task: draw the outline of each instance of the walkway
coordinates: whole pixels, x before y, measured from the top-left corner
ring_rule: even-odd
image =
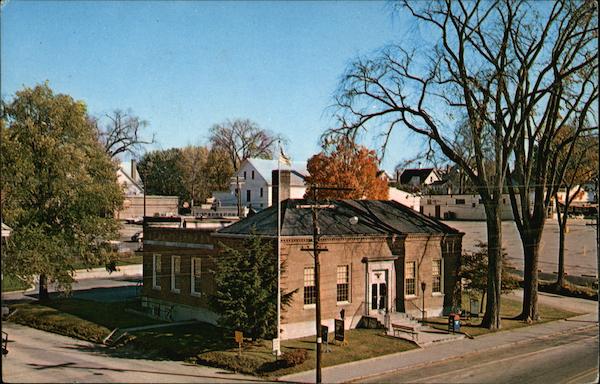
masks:
[[[9,354],[2,359],[2,382],[22,383],[31,382],[57,383],[72,382],[81,382],[104,383],[110,382],[129,383],[175,383],[194,382],[199,383],[244,382],[262,381],[257,378],[229,372],[219,369],[173,361],[161,361],[132,358],[120,358],[111,356],[107,347],[10,323],[3,322],[2,326],[9,336]]]

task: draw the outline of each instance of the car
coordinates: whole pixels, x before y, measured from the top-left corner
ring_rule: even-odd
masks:
[[[131,241],[134,242],[141,242],[143,239],[143,231],[138,231],[140,232],[136,232],[131,238]]]

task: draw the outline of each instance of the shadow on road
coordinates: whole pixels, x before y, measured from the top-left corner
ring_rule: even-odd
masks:
[[[26,364],[38,370],[55,369],[77,369],[99,371],[106,371],[126,373],[127,372],[134,372],[146,374],[150,374],[167,376],[190,377],[208,379],[224,379],[233,381],[248,382],[264,382],[266,381],[256,378],[257,379],[247,378],[237,378],[229,376],[225,378],[217,376],[201,375],[185,373],[178,373],[155,370],[125,369],[104,367],[90,366],[80,366],[72,362],[66,362],[68,363],[54,364],[38,364],[32,363]]]

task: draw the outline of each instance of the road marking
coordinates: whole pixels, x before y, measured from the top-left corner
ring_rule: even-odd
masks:
[[[568,344],[559,345],[522,354],[505,358],[499,360],[495,360],[480,364],[476,365],[472,365],[467,367],[454,370],[451,372],[446,372],[439,374],[422,378],[418,378],[419,382],[435,382],[435,380],[430,380],[440,377],[446,376],[450,374],[453,375],[458,374],[464,371],[471,371],[476,368],[484,367],[490,365],[494,365],[499,363],[523,358],[541,353],[547,352],[558,349],[563,347]],[[576,344],[585,342],[589,340],[598,338],[598,335],[588,337],[568,343],[569,346]]]
[[[580,373],[566,381],[565,384],[571,384],[578,383],[580,379],[582,379],[586,376],[590,374],[596,374],[596,380],[590,382],[598,382],[598,368],[591,368],[587,370]]]

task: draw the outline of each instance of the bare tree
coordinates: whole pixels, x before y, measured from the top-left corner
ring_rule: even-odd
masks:
[[[229,120],[212,126],[210,132],[210,141],[214,149],[223,150],[228,156],[236,176],[236,192],[238,207],[238,215],[242,215],[241,192],[241,183],[237,174],[240,166],[243,161],[249,158],[255,157],[268,159],[272,159],[274,148],[276,143],[281,137],[259,127],[258,124],[248,119],[238,119],[234,120]]]
[[[486,311],[482,324],[491,329],[500,329],[501,259],[501,199],[509,167],[526,121],[536,115],[552,90],[552,82],[542,81],[547,74],[541,62],[548,58],[547,49],[559,45],[566,23],[577,15],[562,6],[558,15],[556,9],[536,19],[527,15],[532,9],[525,1],[484,2],[448,1],[439,2],[401,2],[401,9],[410,13],[418,25],[438,41],[431,47],[421,41],[419,47],[411,51],[397,45],[387,47],[375,58],[356,59],[343,77],[336,99],[339,126],[326,132],[326,136],[347,135],[355,137],[362,132],[378,129],[383,136],[382,151],[386,151],[389,138],[396,127],[405,128],[420,135],[462,169],[480,195],[486,214],[489,262]],[[473,151],[467,151],[461,141],[469,140]],[[524,109],[523,98],[531,102]],[[458,135],[462,124],[467,127]],[[520,56],[530,60],[518,60]]]
[[[539,321],[537,297],[538,281],[538,256],[542,233],[550,204],[564,176],[579,138],[591,131],[597,131],[594,107],[598,98],[597,49],[597,34],[598,30],[596,1],[559,1],[552,4],[545,17],[534,7],[521,5],[525,12],[518,16],[516,28],[509,31],[514,51],[511,64],[520,69],[517,73],[520,87],[524,92],[519,98],[512,99],[502,96],[519,135],[514,150],[514,161],[509,166],[509,192],[513,214],[522,242],[524,253],[524,285],[523,308],[519,318],[528,321]],[[526,29],[526,34],[518,32]],[[535,23],[530,20],[541,20]]]
[[[98,131],[99,139],[108,155],[113,158],[120,154],[129,153],[135,157],[138,155],[142,145],[155,143],[154,133],[149,140],[143,139],[141,131],[149,124],[144,120],[131,114],[131,112],[124,112],[118,109],[109,114],[106,114],[102,119],[98,118],[90,118]]]
[[[558,270],[558,275],[556,284],[557,288],[565,287],[565,237],[567,229],[568,217],[569,208],[575,199],[583,190],[583,184],[593,181],[598,177],[598,136],[586,136],[579,139],[572,153],[571,158],[566,161],[567,167],[563,176],[562,180],[559,180],[559,186],[564,189],[564,197],[560,198],[558,192],[554,194],[554,200],[559,228]],[[567,156],[561,156],[559,163],[565,162]]]

